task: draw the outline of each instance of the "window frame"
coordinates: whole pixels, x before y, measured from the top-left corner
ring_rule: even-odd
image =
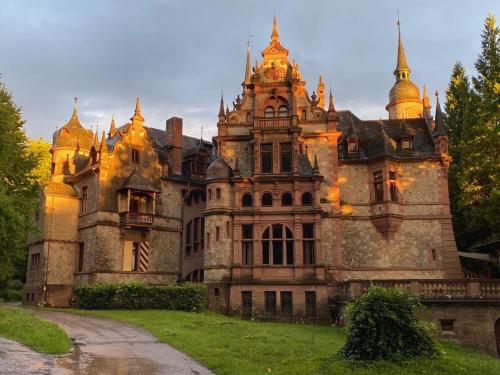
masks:
[[[273,194],[269,192],[264,192],[266,193],[262,194],[261,201],[261,206],[264,207],[272,207],[274,201]],[[264,203],[264,199],[268,197],[270,197],[270,204],[266,203]],[[267,198],[266,201],[267,203]]]
[[[140,164],[140,158],[141,160],[140,154],[140,150],[135,148],[132,148],[131,151],[131,159],[132,163],[136,164]]]
[[[315,249],[315,223],[302,223],[302,235],[303,257],[303,265],[315,265],[316,254]],[[306,227],[310,225],[311,227],[311,236],[308,232],[306,235]]]
[[[314,206],[314,195],[310,191],[306,191],[301,194],[301,205],[304,206]],[[306,200],[303,198],[307,196],[310,196],[310,203],[304,202]]]
[[[374,198],[374,202],[377,203],[383,203],[384,201],[384,184],[383,173],[380,169],[380,171],[377,171],[373,172],[373,176]]]
[[[292,173],[293,165],[293,150],[292,143],[280,143],[280,172],[283,173]],[[285,149],[290,148],[287,150]]]
[[[242,247],[242,265],[253,265],[253,224],[241,224],[241,234],[242,241],[241,239]]]
[[[272,174],[273,172],[274,167],[273,154],[273,148],[274,148],[272,143],[264,143],[260,145],[261,158],[260,156],[261,168],[261,173],[264,174]]]
[[[247,192],[242,195],[241,202],[241,206],[247,208],[253,207],[253,196],[252,194]],[[248,197],[251,199],[245,203],[245,198]],[[249,202],[249,205],[248,203]]]
[[[277,300],[276,291],[265,291],[264,293],[265,309],[265,315],[270,316],[276,316],[277,314]]]
[[[274,118],[275,116],[275,109],[271,106],[267,106],[264,111],[264,118]]]
[[[276,223],[267,226],[262,233],[261,243],[262,247],[262,264],[268,266],[284,266],[289,267],[295,265],[295,247],[293,230],[288,225],[280,223]]]
[[[283,192],[281,196],[281,206],[284,207],[293,207],[294,203],[293,201],[293,197],[292,193],[288,192]],[[289,203],[285,202],[284,203],[285,196],[289,196],[290,198],[290,199]]]

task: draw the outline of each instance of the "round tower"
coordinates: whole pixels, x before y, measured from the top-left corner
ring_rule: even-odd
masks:
[[[64,176],[75,172],[75,164],[77,164],[79,158],[86,159],[89,155],[93,140],[93,132],[84,128],[81,124],[78,117],[77,99],[76,97],[72,115],[70,119],[64,126],[53,133],[53,142],[50,151],[52,155],[51,174],[52,181],[62,181]]]
[[[423,105],[419,89],[410,79],[411,70],[409,67],[406,59],[404,47],[400,29],[400,23],[398,19],[398,43],[397,64],[393,74],[395,75],[396,81],[389,93],[389,103],[387,104],[386,109],[389,113],[389,119],[420,118],[423,114]]]
[[[233,173],[231,168],[224,159],[219,158],[210,164],[207,170],[206,184],[207,194],[207,201],[205,213],[205,247],[204,258],[205,272],[204,276],[205,282],[209,290],[209,305],[211,309],[226,313],[227,311],[229,299],[229,284],[231,273],[229,266],[233,264],[233,224],[232,209],[234,204],[233,191],[231,180]]]

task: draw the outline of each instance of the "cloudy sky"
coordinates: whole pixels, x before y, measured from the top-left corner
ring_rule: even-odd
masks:
[[[408,62],[412,70],[412,80],[421,87],[426,82],[430,92],[445,91],[453,63],[461,60],[469,73],[473,72],[474,62],[480,50],[480,35],[487,12],[492,11],[499,17],[500,3],[492,0],[342,1],[257,1],[207,1],[127,0],[43,1],[2,0],[0,30],[0,78],[13,92],[16,103],[22,107],[28,136],[47,138],[70,117],[75,95],[79,98],[80,118],[85,125],[108,129],[113,113],[119,123],[125,123],[133,112],[136,97],[140,95],[143,114],[149,126],[164,128],[165,120],[174,115],[183,117],[186,134],[199,136],[202,124],[207,138],[215,134],[219,99],[222,88],[229,102],[240,92],[244,71],[247,32],[251,33],[252,60],[261,58],[260,53],[269,43],[273,14],[277,15],[281,42],[296,59],[311,94],[315,89],[319,74],[323,74],[327,85],[332,87],[337,107],[351,110],[363,119],[386,117],[387,94],[394,81],[392,73],[395,65],[397,35],[396,20],[399,9]]]

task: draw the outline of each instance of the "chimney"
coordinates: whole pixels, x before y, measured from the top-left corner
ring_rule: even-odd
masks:
[[[171,167],[171,171],[173,175],[182,175],[182,157],[183,135],[182,136],[183,118],[173,117],[168,119],[166,123],[167,145],[171,146],[171,156],[169,162]]]

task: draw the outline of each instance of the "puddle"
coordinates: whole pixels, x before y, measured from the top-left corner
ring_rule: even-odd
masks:
[[[56,365],[50,374],[57,375],[68,375],[72,374],[85,375],[122,375],[153,374],[157,373],[158,367],[154,362],[143,358],[129,358],[105,356],[100,356],[82,351],[80,345],[75,343],[74,348],[71,354],[61,357],[56,360]]]

